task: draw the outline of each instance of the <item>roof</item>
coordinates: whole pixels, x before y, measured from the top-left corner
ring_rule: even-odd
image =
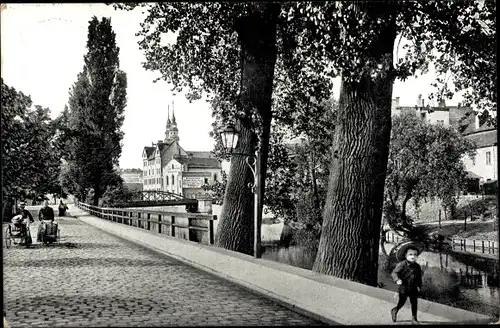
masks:
[[[194,157],[178,156],[174,156],[175,160],[182,164],[186,164],[189,168],[213,168],[220,169],[221,165],[218,159],[216,158],[208,158]]]
[[[423,109],[423,111],[427,112],[428,110],[437,111],[449,111],[454,109],[458,107],[454,106],[428,106],[430,107],[425,106]],[[420,110],[422,108],[418,106],[398,106],[393,109],[395,110],[401,110],[399,111],[408,110],[416,110],[416,109]]]
[[[187,155],[190,157],[197,158],[215,158],[215,154],[212,152],[208,151],[187,151]]]
[[[470,171],[467,171],[467,178],[470,179],[480,179],[478,180],[482,179],[482,177]]]
[[[154,147],[146,146],[145,145],[144,150],[146,153],[146,157],[149,159],[153,156],[156,148]]]
[[[498,130],[494,129],[493,130],[481,131],[469,134],[465,136],[467,139],[472,141],[476,144],[477,148],[487,147],[492,146],[497,144],[497,131]]]

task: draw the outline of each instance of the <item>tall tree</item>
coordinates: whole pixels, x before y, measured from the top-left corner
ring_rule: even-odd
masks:
[[[84,67],[70,93],[69,106],[69,111],[63,114],[68,125],[66,131],[68,150],[65,154],[65,158],[68,162],[69,170],[65,171],[77,186],[81,198],[90,188],[94,191],[93,204],[97,205],[100,198],[108,186],[114,183],[117,174],[114,169],[117,164],[122,149],[121,142],[123,135],[121,128],[124,118],[124,109],[126,105],[126,95],[127,81],[126,74],[119,69],[119,49],[116,44],[115,37],[109,18],[103,18],[100,22],[96,16],[89,21],[87,47],[88,51],[84,58]]]
[[[148,69],[162,72],[162,78],[174,84],[174,91],[189,88],[188,99],[199,99],[202,92],[207,92],[218,127],[235,120],[241,135],[237,153],[253,154],[255,147],[259,145],[261,155],[259,163],[261,172],[266,172],[272,115],[276,115],[281,119],[293,120],[290,109],[286,115],[282,106],[273,106],[275,75],[291,81],[283,91],[282,104],[289,104],[291,108],[310,103],[313,95],[319,100],[329,93],[328,81],[313,75],[318,59],[311,57],[306,61],[303,55],[292,50],[302,42],[287,38],[291,30],[300,28],[301,20],[288,20],[289,9],[296,5],[272,2],[254,2],[242,3],[219,2],[215,3],[172,3],[144,4],[149,10],[140,34],[144,38],[138,43],[145,52],[147,62],[143,65]],[[224,205],[216,238],[216,246],[251,254],[253,247],[253,200],[248,185],[254,178],[243,157],[233,157],[225,194]],[[175,43],[167,44],[161,40],[165,33],[176,33],[177,37]],[[114,7],[129,9],[135,8],[137,4],[118,4]],[[263,192],[265,173],[259,184]],[[277,113],[276,108],[281,108],[282,113]]]
[[[319,272],[373,285],[377,284],[378,246],[391,124],[390,116],[393,81],[398,78],[403,80],[419,71],[426,72],[436,53],[449,55],[453,58],[466,58],[469,53],[489,62],[488,66],[496,70],[496,65],[490,66],[492,58],[496,58],[494,51],[487,50],[488,56],[480,49],[490,44],[491,38],[484,35],[494,31],[477,28],[479,19],[488,19],[494,24],[495,16],[486,14],[495,6],[482,6],[474,1],[448,2],[437,1],[415,2],[387,1],[382,4],[370,2],[357,3],[351,2],[334,2],[319,21],[315,39],[324,40],[318,44],[332,58],[332,64],[343,72],[338,118],[336,122],[329,188],[323,219],[323,226],[319,249],[313,270]],[[398,57],[393,62],[393,52],[397,35],[411,40],[403,59]],[[480,70],[470,70],[464,65],[452,72],[457,78],[472,79]],[[480,88],[475,94],[492,94],[492,83],[484,81],[469,86]],[[479,103],[482,99],[475,97],[474,102]]]

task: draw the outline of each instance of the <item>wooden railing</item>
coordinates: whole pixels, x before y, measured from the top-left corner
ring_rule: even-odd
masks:
[[[477,253],[488,254],[498,254],[499,248],[499,243],[494,241],[484,240],[459,239],[458,239],[452,239],[452,249],[456,249],[458,250]]]
[[[218,217],[209,213],[197,213],[169,212],[138,209],[116,208],[107,208],[99,207],[80,202],[75,203],[78,208],[94,216],[104,219],[119,223],[133,226],[158,233],[202,243],[214,244],[214,221]]]
[[[449,242],[452,249],[457,250],[475,253],[490,254],[498,254],[499,250],[499,243],[494,241],[483,240],[461,239],[451,239],[451,241]],[[386,242],[391,243],[398,243],[405,240],[404,238],[398,235],[391,231],[386,233]]]

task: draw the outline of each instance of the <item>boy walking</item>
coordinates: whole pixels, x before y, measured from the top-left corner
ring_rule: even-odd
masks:
[[[418,301],[418,297],[422,284],[422,271],[420,265],[416,261],[420,251],[418,247],[410,242],[403,245],[398,251],[396,255],[398,260],[401,260],[396,266],[391,275],[395,283],[399,286],[398,290],[399,294],[399,300],[397,306],[391,310],[391,315],[393,323],[397,321],[397,312],[403,307],[408,297],[410,299],[412,315],[412,324],[418,324],[417,313]],[[404,257],[404,261],[400,259]]]

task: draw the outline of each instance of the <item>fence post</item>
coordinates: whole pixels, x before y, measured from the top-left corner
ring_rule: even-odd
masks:
[[[137,219],[140,220],[138,219],[142,218],[142,214],[143,213],[139,212],[138,213]],[[133,225],[133,219],[130,219],[129,221],[129,225]]]
[[[158,214],[158,225],[157,232],[161,234],[162,230],[162,225],[161,221],[162,221],[161,219],[162,215],[160,214]]]
[[[147,216],[147,220],[146,224],[147,230],[150,230],[150,223],[151,213],[148,213]]]
[[[485,253],[485,249],[484,240],[482,240],[482,253],[484,254]]]
[[[190,230],[191,224],[191,220],[192,222],[191,218],[187,218],[187,223],[188,221],[187,227],[188,225],[187,231],[188,229],[187,233],[188,232],[187,240],[190,241],[191,241],[191,228]]]
[[[173,237],[175,237],[175,225],[174,227],[175,221],[175,216],[171,216],[171,222],[170,229],[171,227],[170,235]]]
[[[476,249],[475,240],[473,240],[473,251],[474,253]]]
[[[217,218],[217,216],[215,214],[213,217],[213,220],[209,220],[208,223],[208,234],[209,244],[212,245],[214,244],[214,220],[218,219]]]

